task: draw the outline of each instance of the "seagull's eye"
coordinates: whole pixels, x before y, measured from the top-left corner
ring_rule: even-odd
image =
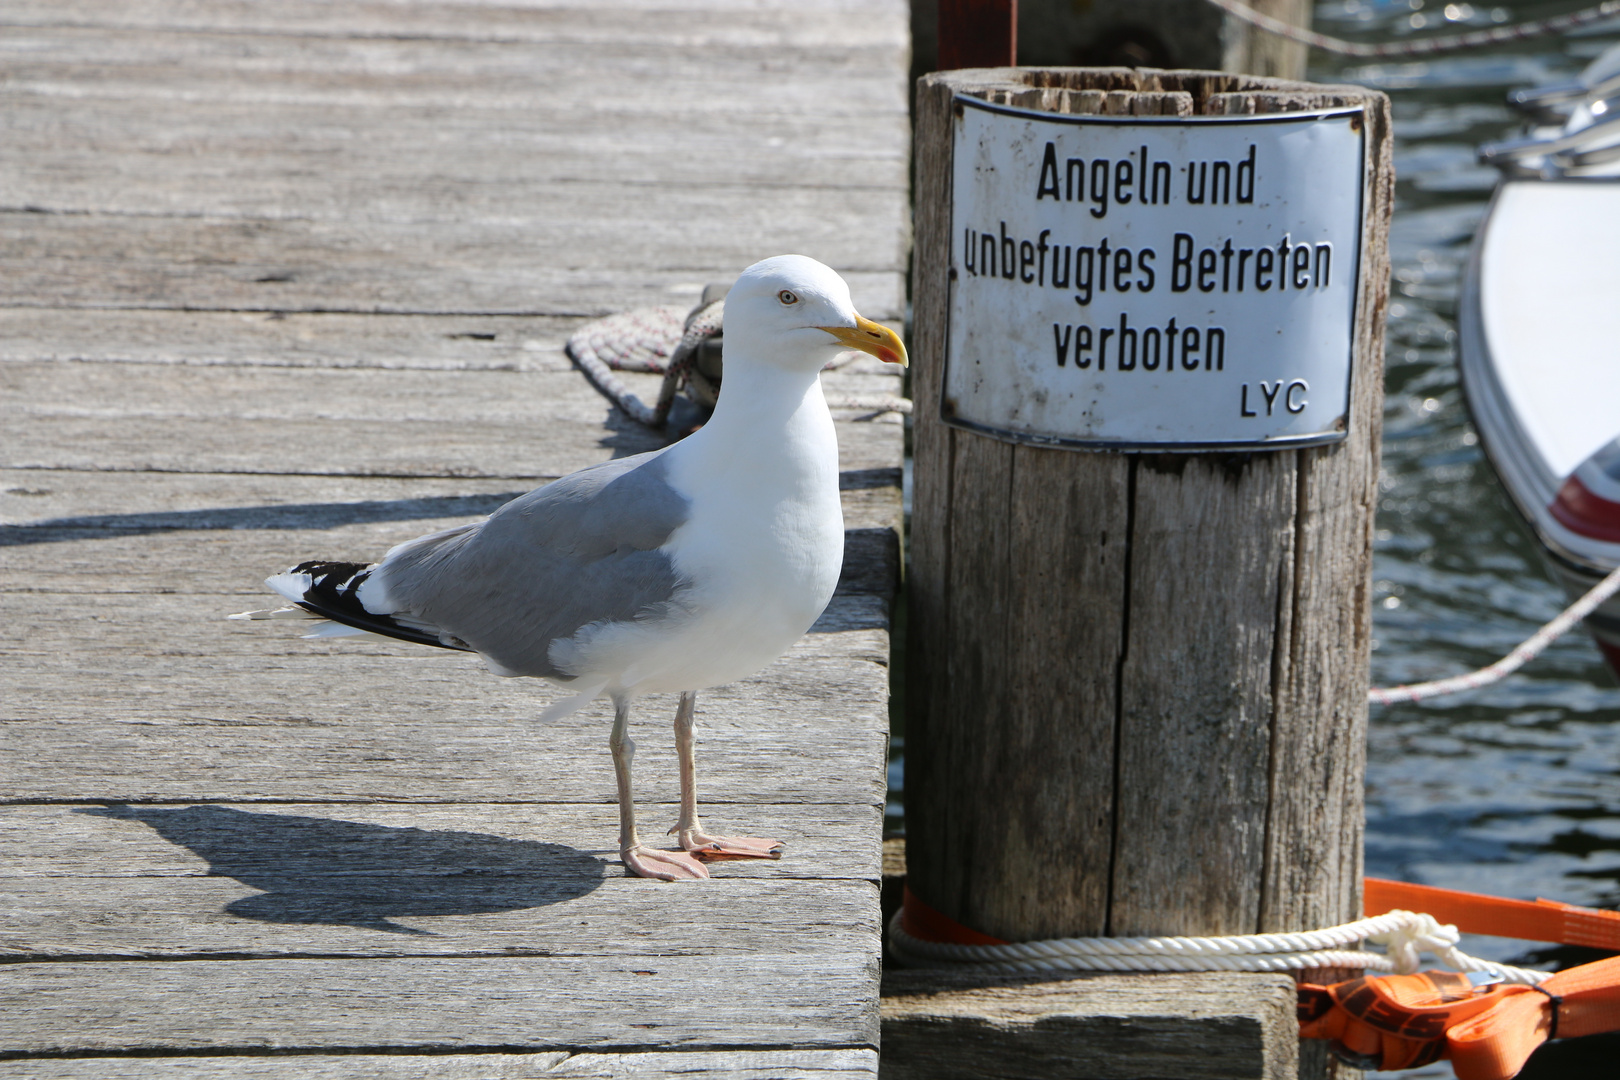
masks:
[[[778,300],[785,305],[791,305],[797,303],[799,299],[796,294],[788,290],[783,290],[778,293]]]

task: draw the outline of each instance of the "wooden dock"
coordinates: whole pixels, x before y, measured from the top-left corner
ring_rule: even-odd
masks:
[[[227,623],[225,614],[267,604],[261,578],[307,556],[364,560],[411,536],[486,514],[507,498],[586,464],[659,445],[589,386],[562,353],[567,334],[590,318],[637,306],[694,303],[702,287],[772,253],[804,252],[844,272],[865,315],[901,318],[909,233],[906,3],[694,0],[320,2],[5,0],[0,13],[0,606],[0,1079],[155,1076],[454,1078],[658,1076],[872,1077],[877,1063],[880,843],[887,722],[888,606],[897,576],[901,426],[847,415],[839,423],[850,557],[833,607],[791,654],[748,682],[699,695],[699,782],[710,822],[788,841],[781,863],[718,863],[710,883],[665,884],[626,877],[618,861],[606,703],[542,729],[531,722],[557,692],[539,681],[493,679],[467,656],[374,639],[305,642],[290,625]],[[647,833],[675,820],[674,698],[652,697],[637,710],[637,793]],[[830,394],[898,393],[875,360],[828,375]]]

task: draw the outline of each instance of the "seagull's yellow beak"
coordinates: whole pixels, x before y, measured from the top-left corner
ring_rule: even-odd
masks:
[[[855,327],[818,327],[851,348],[868,353],[887,363],[908,364],[907,352],[899,336],[889,328],[873,321],[857,315]]]

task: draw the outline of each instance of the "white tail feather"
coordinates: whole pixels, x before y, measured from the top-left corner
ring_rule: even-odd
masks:
[[[304,619],[313,619],[319,617],[305,608],[289,606],[275,609],[264,609],[233,614],[226,617],[231,620]]]
[[[265,586],[287,599],[296,602],[302,600],[312,584],[312,576],[306,573],[283,572],[265,579]]]
[[[565,717],[589,704],[601,695],[606,686],[605,681],[587,687],[581,692],[552,704],[542,712],[538,720],[543,723]]]

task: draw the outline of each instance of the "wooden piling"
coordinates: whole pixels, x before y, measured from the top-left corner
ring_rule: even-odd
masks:
[[[970,927],[1011,941],[1070,935],[1221,934],[1302,929],[1348,921],[1360,912],[1370,567],[1378,465],[1391,177],[1388,99],[1374,91],[1215,73],[1120,69],[981,69],[933,74],[919,85],[916,126],[915,453],[907,735],[909,887],[928,904]],[[1352,105],[1366,111],[1363,219],[1348,438],[1326,446],[1237,453],[1126,454],[1017,445],[944,425],[939,414],[949,288],[953,94],[1055,112],[1127,114],[1260,114]]]

